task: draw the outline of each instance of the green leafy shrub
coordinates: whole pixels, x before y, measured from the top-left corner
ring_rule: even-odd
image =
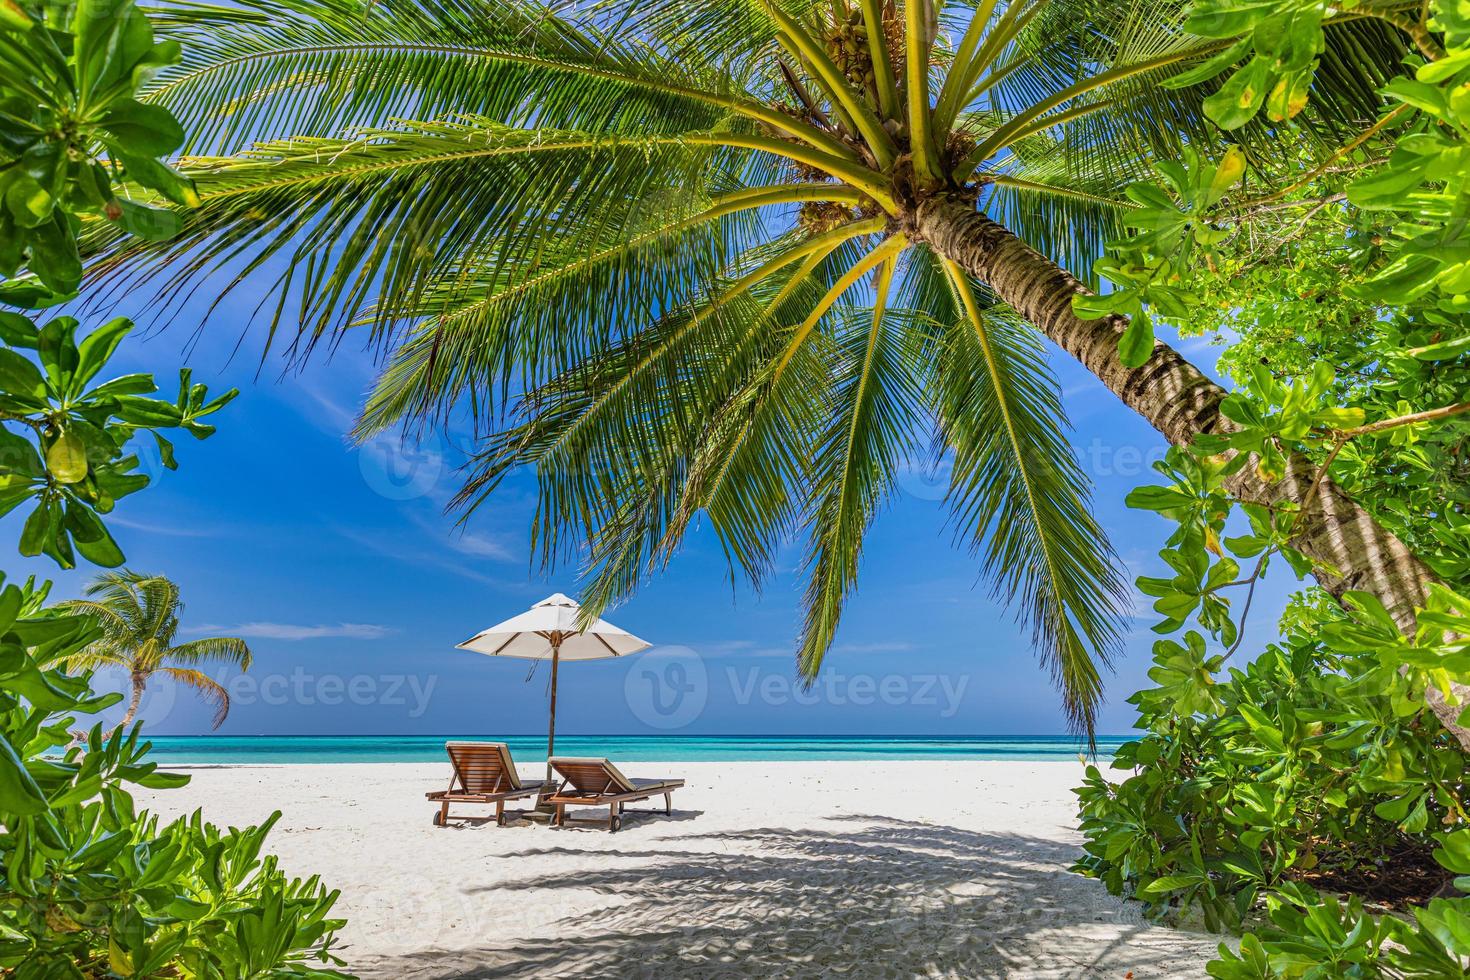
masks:
[[[1159,917],[1196,905],[1211,928],[1237,929],[1246,921],[1260,890],[1292,879],[1372,893],[1388,901],[1411,900],[1450,882],[1449,872],[1425,874],[1437,843],[1430,832],[1466,822],[1466,758],[1411,686],[1420,678],[1399,669],[1407,660],[1456,664],[1470,656],[1462,644],[1440,644],[1427,634],[1410,646],[1371,598],[1357,595],[1355,615],[1317,624],[1317,635],[1295,634],[1217,680],[1223,655],[1209,656],[1203,635],[1189,631],[1184,642],[1158,640],[1151,677],[1159,685],[1132,695],[1146,735],[1123,746],[1112,765],[1136,774],[1116,784],[1092,767],[1080,791],[1088,854],[1078,868],[1101,879],[1116,893],[1134,893]],[[1460,623],[1470,610],[1470,601],[1442,592],[1447,618]]]
[[[1437,897],[1469,888],[1470,859],[1470,785],[1465,754],[1424,702],[1423,691],[1470,675],[1470,599],[1437,585],[1412,637],[1406,637],[1381,603],[1366,593],[1346,593],[1346,610],[1318,603],[1293,609],[1287,635],[1249,663],[1231,666],[1239,630],[1221,590],[1243,584],[1238,561],[1257,556],[1257,576],[1271,553],[1289,554],[1300,575],[1309,567],[1289,548],[1290,522],[1254,514],[1250,534],[1224,535],[1231,504],[1222,487],[1229,465],[1175,451],[1159,468],[1176,482],[1133,494],[1132,502],[1167,515],[1179,525],[1164,558],[1180,572],[1174,579],[1140,580],[1157,599],[1161,633],[1183,632],[1181,638],[1156,641],[1150,687],[1131,696],[1144,736],[1121,747],[1111,765],[1133,774],[1115,783],[1092,766],[1078,791],[1086,853],[1074,870],[1101,880],[1111,892],[1138,898],[1154,917],[1172,919],[1197,909],[1209,929],[1237,931],[1254,927],[1263,899],[1269,924],[1211,967],[1219,977],[1460,976],[1470,961],[1470,899]],[[1260,428],[1243,427],[1239,439],[1261,439],[1282,413],[1267,410]],[[1413,909],[1412,921],[1387,913]],[[1310,414],[1317,408],[1299,401],[1296,410]]]
[[[9,584],[0,591],[0,881],[0,965],[18,977],[157,976],[341,976],[330,970],[332,935],[342,922],[328,917],[336,896],[315,879],[290,879],[259,851],[278,813],[258,827],[222,832],[195,815],[161,827],[157,818],[136,812],[127,784],[159,788],[185,785],[188,776],[158,772],[136,727],[107,739],[100,724],[92,726],[85,746],[68,746],[76,716],[95,713],[119,700],[120,694],[94,695],[87,679],[38,666],[85,647],[100,631],[88,617],[61,615],[43,606],[44,592]]]
[[[1099,269],[1119,286],[1117,299],[1079,300],[1082,309],[1139,305],[1194,332],[1238,330],[1240,338],[1221,360],[1239,385],[1220,407],[1229,425],[1171,453],[1157,468],[1167,482],[1134,490],[1128,502],[1172,522],[1161,557],[1173,574],[1139,579],[1159,618],[1150,687],[1133,695],[1143,735],[1118,751],[1113,780],[1092,766],[1078,791],[1086,845],[1076,869],[1139,901],[1158,919],[1199,915],[1210,929],[1244,933],[1237,950],[1225,944],[1208,971],[1220,979],[1464,977],[1470,969],[1470,780],[1463,746],[1425,701],[1432,690],[1470,722],[1455,688],[1470,681],[1470,556],[1464,462],[1470,435],[1470,257],[1464,239],[1470,206],[1470,4],[1439,0],[1427,25],[1403,9],[1361,7],[1361,16],[1390,20],[1424,57],[1383,89],[1392,106],[1358,139],[1273,194],[1198,193],[1235,167],[1192,158],[1159,168],[1169,185],[1131,191],[1138,234],[1113,244],[1117,254]],[[1273,564],[1332,583],[1336,570],[1316,567],[1292,545],[1327,475],[1355,493],[1441,574],[1405,635],[1405,616],[1364,593],[1309,590],[1286,611],[1281,642],[1242,655],[1242,626],[1255,586]],[[1226,77],[1207,109],[1222,127],[1234,128],[1265,107],[1272,118],[1289,119],[1308,95],[1325,5],[1294,0],[1200,0],[1188,26],[1232,45],[1181,82]],[[1311,483],[1304,499],[1265,506],[1236,502],[1230,478],[1247,466],[1269,481],[1294,475]],[[1126,360],[1145,340],[1123,339]],[[1274,243],[1265,255],[1247,237]]]
[[[136,728],[108,735],[95,723],[81,745],[72,744],[75,721],[116,703],[122,695],[93,693],[89,675],[71,676],[55,666],[82,653],[102,632],[91,618],[45,605],[49,585],[4,585],[0,580],[0,973],[20,978],[145,977],[336,977],[334,890],[285,875],[262,848],[279,812],[257,827],[221,831],[196,814],[165,825],[135,808],[128,786],[181,787],[189,777],[159,772]],[[177,229],[178,216],[138,200],[152,193],[188,207],[193,187],[159,159],[181,145],[183,133],[168,112],[136,101],[133,94],[152,71],[179,58],[176,44],[154,44],[147,18],[127,0],[99,0],[47,5],[0,0],[0,278],[0,304],[36,308],[71,298],[82,276],[76,237],[84,216],[115,222],[134,234],[165,238]],[[174,445],[160,430],[182,430],[201,440],[215,431],[205,420],[237,394],[213,398],[183,370],[176,399],[157,398],[152,375],[105,376],[106,365],[133,325],[117,318],[77,340],[77,320],[59,316],[41,326],[22,314],[0,312],[0,515],[34,501],[20,534],[20,553],[47,556],[68,569],[80,558],[109,567],[124,559],[103,520],[119,500],[149,484],[130,448],[135,438],[152,438],[167,469],[175,468]]]
[[[201,440],[212,434],[215,428],[201,421],[237,396],[236,389],[210,400],[206,385],[191,383],[189,370],[182,371],[175,401],[147,397],[158,390],[151,374],[131,374],[94,384],[100,371],[133,325],[120,317],[95,330],[77,344],[75,318],[58,317],[39,327],[23,315],[0,312],[0,375],[0,419],[17,427],[0,429],[0,516],[29,500],[36,500],[22,531],[19,550],[26,556],[48,554],[63,568],[74,568],[76,553],[96,564],[111,568],[122,563],[124,557],[101,519],[120,499],[148,485],[149,477],[137,472],[138,457],[126,449],[136,433],[147,432],[156,442],[165,468],[176,468],[173,445],[158,429],[180,428]],[[21,354],[17,349],[34,351],[39,365]]]
[[[148,19],[130,0],[81,0],[71,3],[36,3],[29,0],[0,1],[0,223],[0,275],[11,280],[0,285],[0,302],[31,307],[47,305],[74,297],[83,271],[77,241],[81,215],[100,216],[143,238],[165,239],[177,233],[181,222],[176,212],[151,206],[135,191],[146,191],[188,208],[198,203],[191,181],[160,160],[182,145],[184,132],[168,110],[137,100],[138,90],[154,72],[179,60],[178,42],[155,43]],[[12,279],[27,265],[30,275]]]

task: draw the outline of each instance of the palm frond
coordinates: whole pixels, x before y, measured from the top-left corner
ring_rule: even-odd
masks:
[[[110,638],[127,634],[139,619],[139,615],[127,615],[133,610],[119,609],[117,605],[106,601],[84,600],[65,600],[56,604],[57,608],[71,614],[84,615],[94,620],[102,629],[105,636]]]
[[[132,662],[125,654],[104,645],[95,643],[75,654],[54,658],[40,665],[47,668],[60,666],[71,672],[78,672],[94,670],[105,667],[113,667],[129,671],[133,666]]]
[[[171,643],[179,623],[179,614],[183,609],[178,585],[166,577],[153,575],[136,578],[134,586],[144,612],[143,625],[148,642],[159,651],[166,649]]]
[[[195,669],[168,667],[162,667],[158,672],[193,689],[208,703],[215,706],[215,713],[212,720],[212,728],[218,729],[226,718],[230,708],[230,700],[227,689],[208,675]]]
[[[824,423],[807,482],[811,523],[805,622],[798,653],[798,672],[809,683],[814,680],[836,635],[843,605],[856,584],[864,535],[894,483],[899,466],[918,450],[913,443],[923,417],[921,371],[911,337],[887,310],[897,259],[889,256],[878,269],[873,309],[855,311],[843,324],[835,345],[837,355],[823,412]]]
[[[1118,647],[1127,592],[1119,561],[1090,512],[1086,478],[1067,444],[1060,398],[1034,333],[1000,311],[981,312],[971,282],[956,268],[946,263],[964,318],[946,326],[942,352],[933,377],[945,441],[955,452],[949,502],[958,530],[984,558],[984,570],[997,596],[1012,604],[1031,628],[1038,651],[1062,692],[1069,722],[1077,731],[1091,735],[1102,690],[1099,665],[1107,666]]]
[[[243,671],[248,670],[252,662],[251,650],[245,640],[237,637],[204,637],[173,646],[166,651],[165,658],[172,662],[194,665],[213,663],[235,666]]]
[[[184,59],[156,76],[147,97],[171,108],[192,135],[188,153],[197,154],[237,153],[265,134],[330,137],[396,117],[447,118],[464,114],[486,116],[507,124],[598,132],[668,133],[710,127],[729,113],[741,113],[837,152],[835,141],[745,96],[720,69],[660,54],[626,31],[609,31],[589,18],[568,19],[568,8],[518,0],[387,0],[365,7],[351,0],[240,0],[241,15],[224,24],[210,16],[167,23],[163,33],[182,43]]]
[[[837,184],[787,185],[740,190],[707,200],[679,200],[659,211],[651,201],[640,227],[615,227],[603,244],[590,243],[582,233],[571,244],[548,238],[526,264],[487,259],[441,281],[426,284],[419,307],[398,312],[426,318],[397,350],[369,396],[357,433],[366,436],[409,417],[425,420],[439,418],[468,398],[475,419],[487,413],[497,389],[503,397],[512,380],[535,387],[543,375],[586,360],[588,351],[658,318],[659,311],[689,308],[703,288],[759,239],[771,214],[759,212],[810,200],[856,201],[858,194]]]
[[[614,601],[622,596],[605,583],[629,582],[672,554],[690,517],[729,489],[731,461],[771,424],[766,406],[779,403],[784,388],[767,383],[784,335],[777,325],[805,315],[860,256],[864,242],[883,227],[881,219],[855,222],[811,238],[790,237],[742,256],[741,272],[702,303],[671,313],[618,347],[524,396],[518,424],[489,438],[458,501],[472,508],[514,466],[535,465],[540,489],[534,542],[545,563],[592,548],[598,579],[583,596],[583,607],[596,608],[591,594],[601,588]],[[755,578],[763,565],[762,533],[741,525],[731,530],[731,558]],[[635,537],[652,546],[650,551],[629,547]],[[630,507],[622,495],[635,492],[640,504]],[[724,535],[718,514],[713,526]],[[733,416],[749,424],[728,424]],[[607,565],[615,553],[617,569]]]
[[[362,133],[350,140],[306,139],[263,144],[236,159],[204,162],[196,170],[202,204],[189,218],[184,233],[164,249],[135,245],[102,263],[101,270],[126,265],[110,286],[121,290],[158,276],[168,297],[181,298],[209,272],[229,268],[240,283],[280,252],[292,259],[268,293],[277,299],[272,324],[291,314],[309,345],[366,308],[376,338],[393,337],[399,317],[426,308],[428,284],[463,280],[467,263],[491,269],[535,269],[546,238],[565,250],[598,248],[639,226],[645,206],[667,209],[688,196],[698,200],[708,177],[742,165],[750,151],[732,146],[740,136],[685,134],[676,137],[602,138],[587,134],[511,129],[484,119],[460,122],[412,124]],[[300,291],[300,307],[288,315],[285,302]]]
[[[706,349],[703,357],[724,362],[718,386],[702,386],[703,409],[685,414],[692,434],[677,451],[663,455],[664,470],[648,480],[646,471],[614,470],[613,498],[620,502],[593,534],[585,601],[598,610],[629,596],[646,576],[659,571],[672,559],[694,517],[704,513],[724,549],[733,582],[738,572],[757,590],[771,570],[779,546],[798,525],[809,460],[821,422],[821,401],[812,394],[824,390],[831,378],[825,335],[801,345],[788,359],[780,327],[820,301],[835,280],[857,260],[858,252],[839,249],[810,255],[780,287],[754,290],[752,315],[735,325],[740,333],[721,349]],[[622,482],[631,474],[639,483],[634,493]],[[777,358],[784,358],[784,370],[776,371]]]

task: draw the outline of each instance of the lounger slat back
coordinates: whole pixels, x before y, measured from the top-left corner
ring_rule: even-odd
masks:
[[[543,797],[552,789],[551,783],[544,780],[522,781],[519,777],[507,743],[490,742],[446,742],[446,750],[451,762],[452,773],[448,789],[428,792],[425,797],[439,806],[433,820],[436,826],[447,826],[451,819],[450,804],[494,804],[496,825],[504,826],[506,801]],[[461,815],[455,819],[471,819]]]
[[[461,790],[466,793],[498,793],[522,788],[508,745],[502,742],[447,742],[446,748]]]
[[[671,815],[671,797],[673,791],[684,786],[684,779],[629,779],[608,760],[603,758],[552,757],[548,764],[564,782],[544,801],[556,807],[555,825],[564,826],[569,822],[565,812],[568,806],[609,806],[607,828],[611,831],[620,828],[625,804],[663,795],[665,815]]]
[[[585,793],[603,795],[635,792],[635,786],[608,759],[556,757],[553,761],[554,770],[576,790]]]

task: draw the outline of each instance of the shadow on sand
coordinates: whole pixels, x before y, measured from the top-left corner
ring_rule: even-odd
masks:
[[[1076,845],[1012,834],[994,834],[875,816],[841,817],[852,828],[826,832],[765,828],[679,838],[702,851],[664,850],[635,844],[612,851],[603,871],[531,876],[493,891],[506,902],[535,901],[558,889],[591,890],[617,898],[606,908],[563,920],[565,938],[505,942],[489,935],[478,950],[432,951],[351,964],[368,975],[400,977],[848,977],[1089,978],[1204,977],[1203,963],[1219,938],[1142,926],[1127,907],[1106,897],[1098,884],[1065,871],[1077,852]],[[558,834],[554,846],[520,850],[506,857],[584,853],[572,834]]]

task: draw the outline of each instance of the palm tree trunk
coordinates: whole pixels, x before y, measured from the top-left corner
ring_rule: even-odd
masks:
[[[1073,356],[1174,445],[1186,445],[1197,434],[1228,430],[1231,424],[1218,411],[1226,392],[1165,343],[1156,342],[1151,357],[1138,369],[1124,366],[1118,356],[1118,340],[1129,321],[1116,315],[1094,320],[1082,320],[1072,313],[1072,296],[1089,291],[1077,279],[976,209],[971,201],[957,195],[936,195],[919,204],[909,237],[918,238],[992,288],[996,295]],[[1415,608],[1423,605],[1433,573],[1395,537],[1329,479],[1325,479],[1294,543],[1306,556],[1341,574],[1318,573],[1319,582],[1336,596],[1356,589],[1377,595],[1406,633],[1413,631]],[[1285,479],[1267,483],[1248,465],[1229,480],[1228,489],[1240,500],[1268,505],[1304,499],[1317,470],[1310,460],[1299,456],[1289,460]],[[1454,724],[1461,708],[1446,704],[1439,690],[1430,688],[1425,697],[1437,716],[1470,752],[1470,730]],[[1454,685],[1462,700],[1470,696],[1470,686]]]
[[[134,719],[144,693],[147,678],[145,674],[134,671],[131,675],[131,695],[128,707],[123,717],[113,733],[127,729]]]

